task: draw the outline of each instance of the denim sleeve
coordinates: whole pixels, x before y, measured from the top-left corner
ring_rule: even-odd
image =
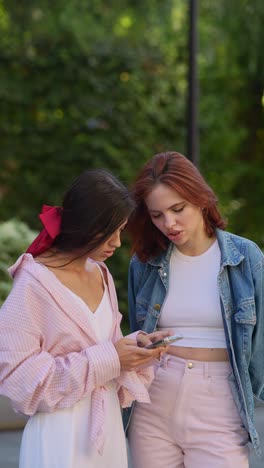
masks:
[[[128,276],[128,304],[129,318],[130,328],[132,332],[139,330],[139,329],[136,318],[136,295],[137,291],[136,284],[136,273],[137,261],[135,257],[133,257],[130,262]]]
[[[252,339],[252,352],[249,365],[249,369],[254,396],[264,404],[264,257],[261,252],[261,257],[255,266],[253,266],[253,275],[255,287],[255,299],[257,320]]]

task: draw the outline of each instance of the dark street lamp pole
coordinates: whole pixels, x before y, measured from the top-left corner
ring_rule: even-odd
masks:
[[[199,164],[199,145],[198,122],[198,92],[199,88],[198,84],[197,61],[198,39],[197,25],[198,9],[198,0],[189,0],[189,42],[188,46],[189,54],[188,81],[187,128],[187,156],[197,167]]]

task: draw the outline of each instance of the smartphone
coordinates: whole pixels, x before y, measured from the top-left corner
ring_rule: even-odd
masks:
[[[168,345],[174,342],[183,338],[183,336],[181,335],[171,335],[173,336],[168,336],[155,342],[150,344],[146,346],[146,349],[150,349],[157,348],[159,347]]]

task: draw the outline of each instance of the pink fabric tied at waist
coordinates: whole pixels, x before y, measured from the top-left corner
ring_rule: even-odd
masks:
[[[60,234],[61,226],[61,216],[62,208],[45,205],[43,205],[42,210],[43,211],[39,214],[39,218],[43,224],[44,228],[28,248],[26,252],[32,254],[33,257],[37,256],[51,247],[56,237]]]
[[[92,394],[92,406],[91,404],[92,411],[91,415],[92,419],[91,441],[97,450],[100,455],[102,455],[104,446],[105,438],[104,430],[105,418],[105,406],[104,395],[106,391],[105,387],[101,386],[101,387],[95,389]]]

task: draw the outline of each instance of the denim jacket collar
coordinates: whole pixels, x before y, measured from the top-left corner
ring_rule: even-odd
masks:
[[[173,243],[170,243],[169,246],[166,251],[164,251],[159,255],[155,257],[150,258],[147,263],[148,263],[153,266],[158,267],[163,267],[164,265],[169,263],[170,258],[174,245]]]
[[[241,253],[237,248],[232,239],[230,236],[230,233],[226,233],[225,231],[218,229],[217,228],[215,232],[219,245],[219,246],[221,253],[221,266],[227,266],[225,265],[235,266],[241,263],[244,258],[244,257]]]
[[[216,229],[215,233],[218,241],[221,253],[221,265],[224,266],[228,265],[235,266],[239,264],[244,258],[244,257],[237,248],[230,237],[230,234],[220,229]],[[163,252],[159,255],[150,259],[147,263],[153,266],[162,267],[169,262],[169,260],[174,246],[171,242],[167,250]]]

